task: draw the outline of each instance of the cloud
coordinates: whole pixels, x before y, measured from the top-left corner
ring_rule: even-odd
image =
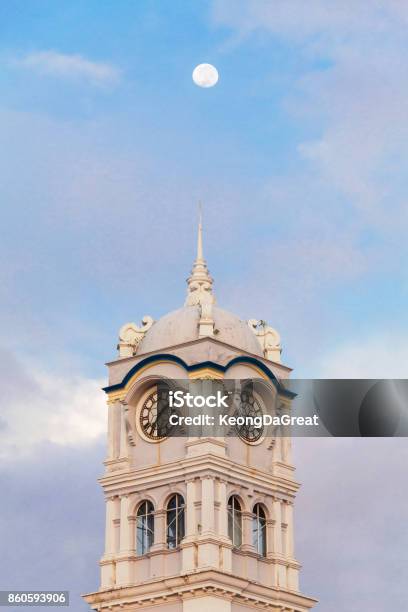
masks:
[[[302,485],[295,507],[295,554],[303,566],[300,576],[302,591],[319,599],[319,609],[340,612],[359,612],[366,610],[377,612],[405,606],[406,596],[404,589],[407,579],[407,531],[404,527],[408,512],[408,488],[400,483],[406,483],[406,466],[408,458],[406,439],[328,438],[315,439],[297,438],[293,442],[297,477]]]
[[[299,136],[293,145],[291,167],[285,172],[274,170],[274,159],[264,188],[270,205],[261,209],[265,220],[274,218],[271,231],[281,227],[263,249],[263,260],[279,263],[279,276],[274,266],[263,272],[264,283],[255,265],[248,273],[253,291],[248,293],[253,300],[273,300],[275,324],[298,355],[306,354],[308,344],[314,347],[317,354],[327,353],[327,346],[338,342],[341,335],[356,361],[350,369],[375,376],[382,367],[369,359],[370,341],[365,354],[368,360],[364,369],[357,361],[364,359],[364,351],[355,340],[360,331],[357,321],[363,321],[366,331],[371,320],[373,337],[377,338],[378,326],[398,325],[398,311],[392,306],[405,296],[402,262],[408,257],[406,234],[408,215],[406,180],[408,173],[408,40],[406,36],[408,6],[398,1],[368,3],[361,0],[336,0],[328,4],[325,0],[223,1],[213,2],[213,22],[233,44],[224,44],[224,52],[237,53],[236,46],[241,45],[251,53],[255,47],[266,70],[259,95],[269,104],[263,83],[289,69],[280,100],[292,130],[298,130]],[[372,340],[392,377],[392,361],[401,372],[397,355],[406,355],[393,349],[400,344],[378,340]],[[332,367],[339,375],[348,376],[346,359],[341,367]],[[396,291],[384,291],[391,278]],[[287,56],[289,60],[281,66],[277,60]],[[395,317],[386,316],[394,310]]]
[[[396,334],[388,330],[383,330],[382,332],[368,337],[356,337],[352,340],[348,340],[331,351],[320,357],[316,369],[322,378],[383,378],[405,379],[408,375],[408,338],[406,334]]]
[[[101,389],[102,381],[77,376],[69,373],[59,374],[45,370],[36,364],[19,360],[9,351],[1,350],[0,355],[1,384],[3,389],[3,401],[0,432],[0,458],[6,460],[12,457],[29,455],[42,443],[46,442],[61,446],[76,446],[92,443],[106,432],[106,411],[104,395]]]
[[[351,439],[333,438],[309,439],[296,438],[293,442],[297,478],[302,484],[295,506],[295,553],[303,566],[300,575],[302,592],[320,599],[318,609],[340,612],[383,612],[390,609],[405,609],[406,596],[408,531],[404,528],[408,511],[408,498],[405,484],[408,449],[405,439]],[[5,553],[0,556],[0,569],[5,589],[19,589],[22,583],[28,588],[69,589],[73,610],[89,609],[80,601],[80,593],[96,590],[99,584],[98,561],[103,551],[105,507],[101,490],[97,482],[105,452],[106,441],[102,438],[99,442],[80,447],[65,447],[42,443],[27,461],[0,462],[1,494],[6,502],[1,505],[0,537]]]
[[[408,7],[397,0],[383,0],[373,3],[367,3],[362,0],[335,0],[328,5],[325,0],[312,0],[306,4],[301,0],[273,0],[216,0],[213,4],[213,18],[216,24],[229,26],[247,35],[253,32],[262,30],[271,32],[279,37],[301,42],[307,37],[321,36],[323,41],[332,45],[336,45],[354,35],[370,34],[375,35],[386,32],[390,28],[397,28],[401,35],[408,20]],[[312,44],[316,45],[316,37]]]
[[[45,51],[32,52],[14,62],[17,66],[42,74],[71,79],[81,79],[86,81],[93,85],[114,85],[118,83],[122,72],[116,67],[109,63],[92,61],[78,54],[64,54],[53,50]]]
[[[351,0],[338,0],[329,4],[323,0],[315,0],[305,3],[300,0],[288,2],[277,0],[273,2],[259,0],[246,2],[215,2],[213,6],[213,18],[216,25],[227,27],[240,42],[247,42],[253,34],[268,36],[270,41],[296,46],[296,55],[304,61],[299,61],[298,79],[286,90],[284,103],[289,114],[316,133],[316,137],[298,143],[297,153],[305,162],[310,176],[317,176],[335,191],[344,195],[357,209],[366,211],[366,223],[382,229],[400,228],[402,219],[406,221],[406,204],[404,180],[408,170],[408,111],[406,103],[408,95],[408,77],[406,26],[408,22],[408,7],[399,2],[386,0],[373,3]]]
[[[4,551],[0,558],[0,568],[4,589],[20,589],[22,584],[29,589],[65,589],[70,591],[70,607],[77,612],[90,609],[82,600],[79,594],[95,590],[99,584],[99,573],[98,560],[103,552],[104,534],[104,504],[102,492],[97,483],[105,453],[105,439],[83,447],[66,447],[43,443],[25,460],[2,461],[0,467],[0,479],[3,503],[0,514],[0,538]]]

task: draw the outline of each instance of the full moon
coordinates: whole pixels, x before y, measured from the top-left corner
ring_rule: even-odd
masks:
[[[205,88],[213,87],[218,81],[219,76],[217,69],[212,65],[207,63],[203,63],[196,66],[192,74],[192,78],[195,84],[200,87]]]

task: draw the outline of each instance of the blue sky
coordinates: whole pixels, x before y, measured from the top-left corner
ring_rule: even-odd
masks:
[[[140,318],[148,310],[156,317],[180,305],[193,252],[197,199],[204,200],[207,258],[215,279],[220,303],[246,317],[263,317],[282,332],[286,360],[301,375],[318,375],[332,352],[348,344],[360,346],[385,333],[398,340],[405,325],[406,279],[401,261],[406,255],[405,157],[406,130],[392,125],[404,119],[404,83],[393,73],[398,42],[387,44],[401,29],[393,12],[383,40],[390,63],[382,65],[392,88],[392,104],[376,107],[376,96],[386,95],[371,54],[378,53],[378,40],[370,40],[369,27],[338,16],[339,23],[324,24],[324,15],[309,24],[289,10],[281,26],[259,14],[263,1],[238,9],[223,3],[61,3],[10,2],[2,7],[1,92],[3,219],[7,231],[3,243],[6,276],[4,314],[18,345],[37,353],[39,327],[64,336],[62,349],[74,354],[90,376],[103,375],[102,360],[111,356],[117,329],[124,320]],[[191,80],[191,69],[202,60],[216,64],[221,82],[211,90],[198,89]],[[325,26],[336,32],[336,38],[327,40]],[[25,319],[23,338],[14,335]],[[373,8],[371,29],[380,19]],[[34,338],[27,342],[27,326]],[[310,345],[316,354],[310,363]]]
[[[4,395],[0,432],[5,478],[11,477],[14,456],[23,464],[54,453],[89,453],[101,443],[104,429],[103,398],[99,391],[105,376],[104,362],[114,356],[119,326],[149,313],[156,318],[182,305],[194,252],[198,199],[204,204],[205,250],[219,304],[246,318],[263,318],[282,333],[283,361],[294,368],[296,376],[407,376],[407,288],[408,64],[408,9],[401,2],[346,0],[332,2],[292,0],[259,0],[98,2],[9,1],[0,5],[0,175],[2,215],[0,313],[3,328],[0,350]],[[200,61],[216,64],[221,78],[216,87],[206,90],[195,87],[190,76]],[[336,609],[342,611],[338,586]]]

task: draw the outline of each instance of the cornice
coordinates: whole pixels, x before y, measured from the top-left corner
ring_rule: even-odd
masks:
[[[230,349],[241,355],[251,356],[262,361],[267,365],[274,366],[289,373],[294,369],[281,363],[270,360],[258,355],[219,340],[209,336],[206,337],[200,338],[175,345],[171,345],[160,349],[160,352],[166,351],[166,352],[207,342]],[[157,354],[157,351],[152,351],[143,353],[123,358],[116,359],[106,362],[105,365],[109,367],[121,363],[125,363],[136,359],[140,357],[145,358]]]
[[[214,453],[207,453],[202,455],[180,459],[160,465],[154,465],[143,468],[109,472],[98,480],[107,494],[113,494],[118,487],[125,489],[124,493],[133,491],[140,483],[143,487],[167,485],[170,479],[185,480],[200,477],[210,470],[215,478],[226,480],[233,479],[234,483],[246,486],[249,480],[252,487],[261,487],[268,490],[273,489],[286,492],[289,496],[293,496],[301,485],[293,479],[288,479],[280,475],[273,475],[269,472],[250,467]]]
[[[149,365],[160,362],[165,362],[174,363],[181,366],[189,374],[193,372],[207,369],[211,369],[223,374],[234,365],[239,364],[248,364],[255,368],[259,372],[261,376],[270,381],[276,388],[279,394],[290,399],[297,395],[284,387],[267,364],[265,364],[261,357],[248,354],[240,354],[230,360],[224,365],[222,365],[210,360],[189,364],[179,356],[164,352],[159,353],[155,353],[136,362],[134,366],[125,374],[121,382],[116,383],[103,388],[104,391],[109,395],[126,389],[133,378],[140,370],[144,369]]]
[[[122,587],[104,590],[83,596],[89,604],[98,604],[98,610],[127,610],[137,603],[137,607],[151,606],[164,602],[177,601],[181,602],[186,599],[210,596],[226,599],[255,608],[260,607],[280,612],[288,606],[290,610],[306,611],[313,607],[317,601],[298,592],[274,587],[268,587],[215,569],[191,573],[158,580],[151,580],[138,585]]]

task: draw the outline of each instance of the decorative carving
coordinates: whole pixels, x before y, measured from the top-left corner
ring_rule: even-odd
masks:
[[[280,363],[280,357],[282,349],[281,346],[279,333],[272,327],[268,326],[266,322],[262,320],[250,319],[247,324],[257,337],[263,351],[265,358]]]
[[[129,408],[129,406],[125,400],[119,400],[123,410],[124,415],[124,419],[126,431],[128,442],[131,446],[136,446],[136,443],[133,431],[131,424],[131,418]]]
[[[200,308],[199,331],[199,337],[213,336],[214,332],[214,321],[212,317],[212,311],[213,301],[204,301],[206,300],[200,302]],[[209,297],[213,297],[211,294]]]
[[[203,264],[195,264],[191,276],[188,280],[188,296],[185,304],[191,306],[199,304],[209,306],[215,302],[215,298],[212,292],[212,279],[206,278],[204,277],[208,275],[208,271]]]
[[[152,326],[154,322],[153,318],[147,315],[142,318],[142,324],[139,328],[135,323],[131,322],[127,323],[120,328],[119,333],[119,342],[117,348],[118,348],[120,357],[129,357],[135,355],[137,351],[137,349],[145,334]]]

